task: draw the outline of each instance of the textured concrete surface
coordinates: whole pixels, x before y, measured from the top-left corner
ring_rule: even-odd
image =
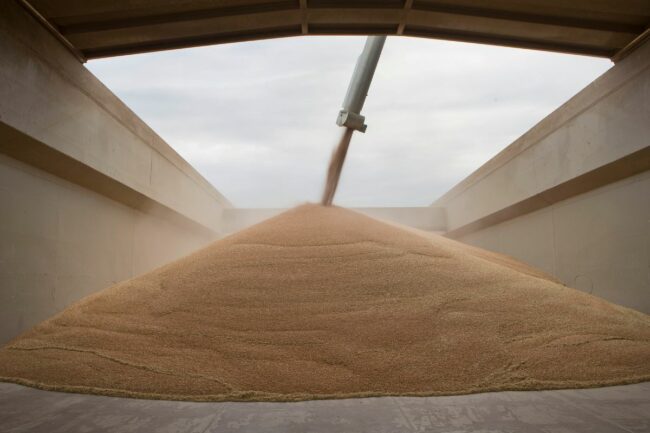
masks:
[[[447,213],[448,235],[458,240],[512,256],[548,272],[564,283],[622,305],[650,313],[650,248],[650,121],[650,41],[609,70],[435,202],[433,206],[443,206]]]
[[[134,277],[189,253],[212,241],[215,235],[180,220],[175,221],[129,207],[92,191],[0,154],[0,345],[35,324],[54,315],[79,298],[123,280]]]
[[[538,211],[471,233],[457,239],[463,242],[510,255],[544,270],[566,284],[617,303],[650,314],[650,274],[647,269],[650,259],[650,171],[643,173],[555,204]]]
[[[84,432],[245,432],[361,432],[384,433],[418,432],[491,433],[504,432],[557,433],[588,432],[650,432],[650,382],[640,384],[583,390],[489,393],[461,396],[416,398],[400,397],[313,401],[293,403],[200,403],[128,399],[42,391],[13,384],[0,383],[0,432],[12,433],[27,432],[65,433]]]
[[[528,198],[650,146],[650,87],[650,41],[646,43],[627,58],[614,66],[457,185],[436,201],[434,206],[444,206],[447,211],[448,230],[454,230],[508,207],[512,207]],[[543,197],[547,202],[552,203],[554,197]],[[514,210],[512,216],[518,216]]]
[[[217,191],[73,57],[68,51],[14,1],[2,1],[0,9],[0,344],[33,325],[53,315],[83,296],[171,261],[204,245],[218,236],[222,209],[230,205]]]
[[[222,195],[91,73],[46,30],[15,1],[2,1],[0,5],[0,122],[5,124],[72,159],[112,178],[156,202],[168,207],[216,232],[219,231],[221,211],[231,205]],[[3,138],[0,142],[0,153],[10,144]],[[31,150],[21,145],[24,155]],[[13,154],[13,158],[21,158],[23,154]]]

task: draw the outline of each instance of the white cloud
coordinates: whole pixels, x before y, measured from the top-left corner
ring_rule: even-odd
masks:
[[[364,40],[360,37],[305,37],[243,43],[90,61],[89,68],[235,205],[245,207],[281,207],[319,199],[329,156],[341,132],[334,122]],[[611,66],[608,60],[533,51],[421,39],[392,37],[387,42],[364,109],[369,127],[366,134],[355,134],[336,199],[338,204],[352,206],[416,206],[429,204]]]

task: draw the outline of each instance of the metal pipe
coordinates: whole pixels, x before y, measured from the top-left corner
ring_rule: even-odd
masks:
[[[346,95],[344,100],[342,109],[339,113],[336,123],[340,126],[364,132],[368,126],[364,124],[365,118],[361,113],[376,67],[387,36],[368,36],[363,50],[357,61]]]

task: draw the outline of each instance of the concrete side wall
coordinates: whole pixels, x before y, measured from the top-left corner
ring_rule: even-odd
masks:
[[[222,208],[231,206],[227,200],[116,97],[46,30],[14,1],[0,2],[0,121],[53,149],[107,176],[157,202],[215,231],[219,230],[219,220]]]
[[[542,193],[640,151],[647,149],[650,143],[650,43],[646,43],[591,84],[439,199],[433,205],[446,207],[449,230],[456,230],[536,196],[541,206],[557,201],[557,197]],[[648,167],[636,167],[642,171]]]
[[[444,231],[446,227],[445,214],[444,209],[435,207],[374,207],[370,208],[350,208],[353,210],[360,212],[377,219],[384,220],[428,231]],[[223,222],[222,230],[226,233],[233,233],[272,217],[288,209],[244,209],[232,208],[224,210],[222,222]]]
[[[619,304],[637,309],[650,314],[650,171],[557,203],[543,209],[460,237],[461,241],[516,257],[545,271],[571,286],[599,296]]]
[[[16,160],[0,154],[0,240],[0,344],[37,323],[50,317],[78,299],[117,282],[134,277],[186,254],[204,245],[212,239],[206,231],[193,224],[139,211]]]
[[[0,5],[0,344],[59,311],[80,298],[122,280],[134,277],[191,252],[220,236],[222,209],[230,207],[229,202],[134,114],[14,1],[2,1]]]
[[[448,236],[478,246],[510,255],[542,269],[555,276],[566,284],[650,314],[650,43],[646,43],[590,85],[434,203],[447,209]]]

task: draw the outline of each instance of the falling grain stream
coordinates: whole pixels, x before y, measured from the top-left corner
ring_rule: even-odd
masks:
[[[332,155],[327,173],[327,177],[321,203],[325,206],[331,206],[336,192],[343,166],[347,153],[351,139],[354,130],[350,128],[345,128],[338,145]]]

